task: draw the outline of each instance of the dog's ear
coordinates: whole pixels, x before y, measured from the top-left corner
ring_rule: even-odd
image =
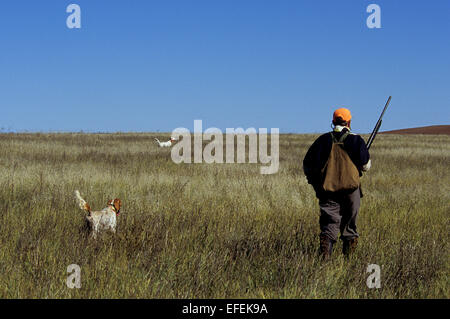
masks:
[[[115,208],[117,213],[118,211],[119,213],[121,206],[121,200],[117,198],[113,200],[113,205]]]

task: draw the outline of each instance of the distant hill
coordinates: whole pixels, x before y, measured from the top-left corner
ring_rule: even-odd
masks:
[[[433,125],[435,126],[430,126],[411,128],[395,130],[380,132],[380,134],[441,134],[450,135],[450,125]]]

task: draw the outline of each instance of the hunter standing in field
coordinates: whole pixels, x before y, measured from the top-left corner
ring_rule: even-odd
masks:
[[[303,169],[308,181],[313,187],[319,200],[320,212],[320,253],[326,260],[331,256],[334,243],[336,242],[340,231],[340,237],[343,241],[343,253],[347,256],[355,250],[359,236],[357,232],[356,221],[362,195],[360,187],[360,178],[362,172],[370,169],[371,163],[365,141],[360,136],[351,132],[351,112],[345,108],[338,108],[333,115],[333,131],[322,135],[315,141],[309,149],[303,161]]]

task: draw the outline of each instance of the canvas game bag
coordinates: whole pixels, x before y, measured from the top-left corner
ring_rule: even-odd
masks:
[[[323,190],[331,192],[354,190],[360,186],[359,171],[355,165],[344,148],[344,142],[349,133],[350,132],[345,132],[338,141],[332,133],[332,148],[328,159],[322,171],[323,180]]]

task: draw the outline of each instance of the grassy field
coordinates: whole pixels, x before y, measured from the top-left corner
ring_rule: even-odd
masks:
[[[168,137],[161,134],[0,134],[0,298],[449,298],[450,136],[380,135],[371,150],[373,169],[362,178],[364,196],[358,220],[360,243],[354,256],[348,261],[341,256],[338,242],[331,262],[321,262],[317,256],[319,228],[318,202],[302,171],[302,161],[306,151],[317,135],[280,135],[280,171],[273,175],[259,175],[260,164],[173,164],[169,149],[157,148],[152,137]],[[104,208],[108,199],[118,197],[124,203],[116,235],[103,234],[96,242],[87,237],[84,227],[84,213],[77,206],[74,195],[77,188],[94,209]],[[81,266],[81,289],[70,289],[66,287],[67,267],[70,263]],[[366,284],[368,263],[381,266],[381,289],[369,289]]]

